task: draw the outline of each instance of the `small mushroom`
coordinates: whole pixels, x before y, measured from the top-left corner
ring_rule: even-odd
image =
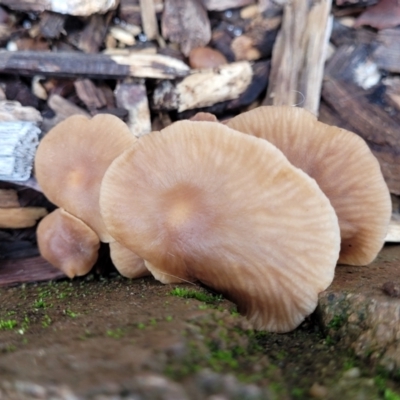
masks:
[[[337,217],[328,200],[314,180],[298,169],[292,166],[278,149],[266,141],[242,134],[223,125],[205,121],[197,122],[179,121],[161,131],[148,134],[114,161],[105,174],[100,191],[100,207],[107,229],[116,240],[144,259],[151,272],[163,281],[199,281],[221,292],[238,304],[240,311],[247,315],[256,328],[282,332],[295,328],[317,305],[318,293],[326,289],[333,279],[340,243]]]
[[[92,228],[99,236],[102,242],[109,242],[113,240],[107,231],[101,217],[98,203],[100,184],[104,174],[111,162],[127,148],[135,143],[136,139],[131,133],[125,123],[118,118],[110,114],[99,114],[91,119],[80,115],[71,116],[53,128],[40,142],[35,159],[35,174],[43,192],[50,201],[79,218]]]
[[[269,106],[256,108],[231,119],[226,123],[229,127],[267,140],[281,150],[292,164],[301,169],[315,179],[332,204],[338,216],[341,234],[341,249],[339,263],[353,265],[367,265],[373,261],[383,246],[391,215],[391,203],[389,191],[382,175],[379,164],[363,139],[351,132],[334,126],[330,126],[317,121],[316,117],[302,108]]]
[[[41,220],[37,228],[37,237],[38,245],[41,255],[54,266],[64,272],[68,277],[81,276],[87,274],[91,269],[97,260],[100,243],[98,236],[94,231],[81,220],[62,209],[58,208]]]
[[[58,206],[63,208],[89,226],[98,236],[102,242],[115,242],[105,227],[99,208],[99,196],[100,184],[106,170],[113,160],[137,140],[132,134],[124,122],[111,114],[100,114],[90,119],[80,115],[75,115],[66,119],[51,130],[40,142],[35,159],[35,171],[37,179],[48,199]],[[115,266],[124,276],[137,277],[144,275],[144,262],[138,260],[138,256],[131,253],[127,248],[125,251],[114,243],[111,247],[111,256]],[[53,265],[57,266],[60,262],[54,261]]]

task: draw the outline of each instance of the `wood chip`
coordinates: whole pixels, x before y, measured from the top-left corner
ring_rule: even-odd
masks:
[[[118,0],[89,0],[81,1],[75,0],[71,1],[63,0],[1,0],[0,4],[4,5],[14,10],[23,11],[37,11],[42,12],[46,10],[64,14],[79,16],[89,16],[98,13],[104,13],[117,7],[119,2]]]
[[[104,93],[96,87],[96,86],[91,80],[87,79],[79,79],[73,82],[78,96],[80,99],[86,106],[89,110],[98,109],[106,106],[107,102]]]
[[[225,65],[213,70],[206,70],[193,73],[178,83],[174,83],[166,81],[161,82],[154,92],[153,99],[155,109],[162,110],[171,110],[176,109],[180,112],[191,109],[210,106],[216,103],[237,98],[247,89],[252,80],[253,72],[250,63],[245,61]]]
[[[255,0],[204,0],[205,8],[206,6],[207,10],[214,11],[223,11],[235,8],[237,8],[257,3],[256,2]]]
[[[140,0],[141,17],[143,29],[146,36],[148,40],[153,40],[158,38],[159,36],[158,24],[156,14],[156,10],[154,0]]]
[[[12,101],[2,100],[0,103],[0,122],[15,121],[27,121],[32,122],[36,124],[40,124],[43,119],[39,111],[32,107],[23,107],[20,103],[16,101]]]
[[[107,30],[112,17],[112,12],[105,15],[101,15],[97,14],[93,15],[89,18],[89,23],[85,27],[80,35],[77,45],[78,48],[87,53],[96,53],[99,51],[106,36]]]
[[[51,39],[58,38],[64,30],[64,24],[66,19],[66,15],[50,12],[43,12],[40,17],[39,27],[41,35],[46,38]]]
[[[165,0],[165,5],[162,20],[162,31],[163,37],[175,43],[179,43],[182,52],[186,57],[194,47],[202,47],[208,44],[211,38],[211,28],[209,19],[206,11],[201,2],[194,0]]]
[[[392,214],[392,217],[390,222],[389,225],[387,234],[385,238],[385,242],[390,243],[400,243],[400,215],[398,214]]]
[[[367,25],[380,30],[382,29],[393,28],[400,25],[400,3],[396,0],[380,0],[377,4],[373,6],[366,9],[356,20],[354,26],[357,27],[364,25]]]
[[[399,61],[400,57],[400,27],[395,29],[387,29],[379,31],[377,37],[378,45],[373,54],[373,58],[376,63],[378,67],[384,70],[395,73],[400,73],[400,65]]]
[[[270,81],[265,104],[282,105],[300,105],[317,115],[319,104],[325,58],[331,29],[332,17],[330,17],[331,0],[305,2],[301,0],[294,0],[285,6],[281,29],[276,40],[273,51]]]
[[[0,228],[5,229],[14,229],[25,228],[34,226],[39,219],[47,215],[47,209],[40,207],[20,207],[18,208],[0,208]]]

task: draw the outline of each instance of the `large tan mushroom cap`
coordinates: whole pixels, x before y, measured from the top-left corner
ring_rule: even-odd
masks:
[[[59,208],[54,211],[41,220],[37,228],[37,237],[38,245],[41,255],[51,264],[65,273],[68,277],[81,276],[87,274],[91,269],[97,260],[100,246],[100,241],[96,233],[82,221],[64,210]]]
[[[66,119],[51,130],[40,143],[35,157],[35,171],[36,177],[43,191],[50,201],[81,219],[95,231],[103,242],[108,242],[112,239],[106,230],[100,214],[98,201],[101,180],[106,170],[112,161],[137,140],[129,130],[125,123],[115,116],[108,114],[100,114],[90,119],[80,115],[75,115]]]
[[[225,126],[211,122],[180,121],[161,131],[146,135],[114,161],[104,176],[100,198],[101,211],[107,227],[115,239],[146,260],[146,266],[159,276],[184,281],[198,280],[223,293],[237,303],[241,312],[247,315],[257,328],[286,332],[296,327],[317,306],[317,297],[332,281],[339,250],[339,229],[336,215],[328,200],[312,178],[291,165],[278,149],[267,142],[235,131]]]
[[[383,246],[391,214],[391,204],[390,195],[378,162],[364,141],[356,134],[334,126],[330,126],[317,121],[315,117],[304,109],[291,107],[261,107],[240,115],[228,121],[227,125],[234,129],[268,140],[280,149],[292,164],[301,169],[316,180],[318,184],[330,200],[338,216],[341,234],[341,250],[339,263],[354,265],[366,265],[373,261]]]

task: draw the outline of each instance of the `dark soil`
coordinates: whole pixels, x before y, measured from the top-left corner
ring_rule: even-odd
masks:
[[[79,280],[24,285],[0,290],[0,399],[3,388],[6,398],[47,398],[47,387],[66,387],[79,398],[98,398],[99,394],[123,398],[128,393],[132,393],[150,377],[164,380],[165,387],[157,395],[146,390],[147,396],[134,398],[158,399],[175,398],[204,398],[218,394],[223,398],[298,399],[314,397],[333,399],[341,397],[351,399],[400,399],[400,385],[370,366],[361,364],[349,351],[321,333],[317,322],[311,317],[291,334],[275,334],[252,331],[244,318],[238,315],[233,304],[197,286],[181,285],[182,290],[172,295],[173,286],[164,286],[150,278],[131,281],[112,275],[106,279],[91,275]],[[185,397],[170,394],[176,390]],[[22,386],[15,382],[25,382]]]

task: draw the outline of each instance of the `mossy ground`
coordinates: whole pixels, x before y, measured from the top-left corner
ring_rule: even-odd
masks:
[[[240,381],[268,388],[276,399],[308,399],[313,383],[327,388],[326,398],[350,398],[361,393],[366,395],[360,398],[393,400],[400,399],[400,383],[371,367],[363,364],[354,357],[349,349],[342,348],[339,342],[323,335],[316,321],[310,318],[294,331],[285,335],[252,331],[245,319],[238,315],[233,304],[200,287],[185,285],[174,287],[162,285],[149,278],[132,281],[116,276],[101,278],[92,275],[81,279],[19,286],[0,290],[1,309],[0,314],[0,380],[23,380],[45,384],[65,384],[82,393],[105,382],[120,384],[139,371],[155,371],[183,384],[192,375],[205,368],[220,373],[233,373]],[[355,377],[345,378],[348,370],[358,371]]]

